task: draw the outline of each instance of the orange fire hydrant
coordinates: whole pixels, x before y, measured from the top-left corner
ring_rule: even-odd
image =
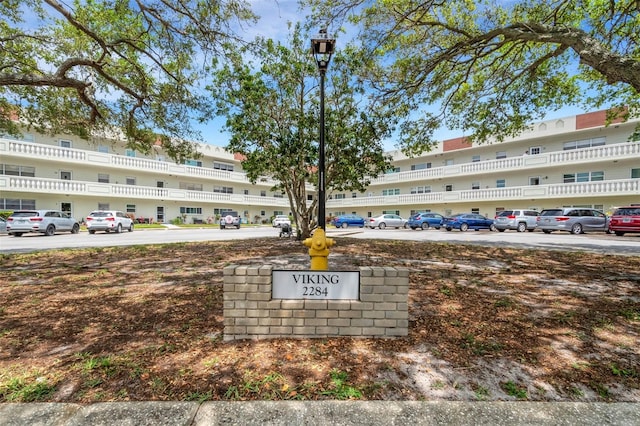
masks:
[[[316,229],[311,238],[304,239],[304,245],[309,247],[309,254],[311,258],[311,270],[328,270],[328,262],[329,248],[335,244],[334,240],[326,237],[325,230],[321,228]]]

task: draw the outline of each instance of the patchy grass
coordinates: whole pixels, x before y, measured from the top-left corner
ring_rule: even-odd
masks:
[[[339,239],[331,251],[329,267],[346,270],[369,265],[409,268],[409,336],[396,339],[283,339],[225,342],[222,293],[222,267],[232,263],[249,264],[301,262],[308,266],[307,249],[299,242],[273,238],[230,242],[193,243],[21,253],[0,256],[0,401],[53,401],[76,402],[155,400],[265,400],[372,399],[435,400],[625,401],[640,402],[640,336],[640,257],[555,252],[433,243]]]

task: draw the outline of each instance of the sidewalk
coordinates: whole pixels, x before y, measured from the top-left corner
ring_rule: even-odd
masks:
[[[513,402],[465,402],[443,401],[424,402],[410,401],[277,401],[252,401],[246,402],[129,402],[98,403],[85,405],[69,403],[10,403],[0,404],[0,425],[58,425],[62,426],[139,425],[300,425],[400,425],[404,426],[425,425],[570,425],[590,426],[615,425],[625,426],[640,425],[640,404],[629,403]]]

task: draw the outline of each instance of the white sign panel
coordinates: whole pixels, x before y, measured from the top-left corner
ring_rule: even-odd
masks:
[[[272,273],[272,299],[310,299],[333,300],[359,300],[359,287],[360,275],[359,271],[321,271],[295,270],[274,270]]]

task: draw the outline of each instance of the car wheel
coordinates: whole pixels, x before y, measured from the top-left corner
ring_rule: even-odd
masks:
[[[465,232],[468,230],[468,224],[464,223],[463,222],[460,226],[460,231]]]
[[[624,232],[619,231],[615,231],[615,235],[618,236],[623,236],[624,234]]]
[[[96,231],[94,230],[89,230],[89,232],[88,230],[89,234],[95,234]]]
[[[572,234],[581,234],[583,230],[582,225],[579,223],[577,223],[572,226],[571,231]]]
[[[72,228],[72,229],[71,233],[74,234],[78,234],[79,232],[80,226],[78,224],[74,224]]]
[[[349,226],[348,225],[345,221],[345,223],[342,223],[341,226],[344,230],[345,229]]]
[[[220,229],[223,230],[225,229],[225,226],[224,225],[220,225]]]
[[[452,231],[452,228],[450,227],[446,227],[446,231]]]
[[[517,232],[525,232],[527,228],[526,224],[522,222],[517,224]]]
[[[134,224],[132,222],[128,230],[129,232],[133,232],[134,228]]]
[[[489,228],[490,231],[495,232],[497,229],[494,224],[491,224]],[[478,230],[477,228],[476,230]]]
[[[428,230],[429,228],[429,224],[428,222],[424,222],[423,224],[422,222],[421,228],[424,230]]]
[[[500,232],[505,232],[505,229],[496,229]]]
[[[55,227],[53,225],[49,225],[46,229],[45,231],[45,235],[48,236],[53,236],[55,233]]]
[[[549,234],[553,231],[549,230],[544,230],[542,231],[546,234]]]
[[[22,233],[13,233],[9,235],[13,235],[15,237],[21,237],[22,235]]]
[[[118,233],[118,234],[122,232],[122,225],[120,224],[118,224],[116,228],[115,232]]]
[[[380,228],[378,229],[384,229],[386,228],[386,224],[383,222],[381,223],[380,223],[378,227]]]

